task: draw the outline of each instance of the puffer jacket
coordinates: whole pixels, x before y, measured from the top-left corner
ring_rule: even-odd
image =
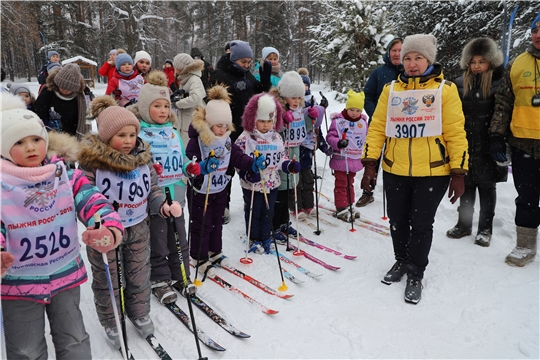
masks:
[[[498,166],[490,154],[489,128],[494,109],[495,98],[494,94],[502,79],[504,68],[502,65],[494,69],[492,76],[492,81],[489,95],[485,99],[480,85],[481,75],[474,76],[472,87],[464,97],[463,76],[457,78],[455,82],[463,105],[463,111],[465,118],[465,128],[467,135],[469,158],[469,167],[468,176],[472,177],[473,182],[477,183],[486,182],[497,182],[506,181],[508,172],[508,167]]]
[[[380,97],[379,102],[372,119],[363,152],[363,162],[378,160],[385,144],[382,165],[383,170],[395,175],[412,177],[435,176],[444,176],[453,173],[466,173],[468,166],[468,147],[464,125],[464,118],[461,101],[455,84],[446,80],[442,90],[442,135],[436,136],[413,138],[397,138],[387,137],[385,132],[390,88],[390,84],[385,85]],[[439,64],[434,64],[434,69],[430,75],[418,77],[407,77],[404,73],[400,74],[394,86],[394,91],[399,92],[410,90],[438,89],[443,79],[442,69]]]
[[[50,303],[52,297],[62,291],[78,286],[87,280],[86,269],[80,254],[73,261],[50,275],[38,276],[19,276],[7,275],[2,278],[1,290],[2,300],[28,300],[40,303]],[[99,213],[104,226],[117,228],[123,233],[123,227],[117,214],[104,196],[90,183],[81,170],[68,168],[67,173],[74,196],[73,203],[80,221],[86,226],[94,226],[93,214]],[[75,138],[65,134],[50,132],[49,137],[49,145],[47,157],[44,166],[37,168],[21,168],[6,160],[0,160],[0,171],[15,175],[14,170],[18,174],[28,174],[38,175],[40,170],[47,171],[48,167],[63,161],[69,163],[73,162],[77,159],[78,142]],[[16,211],[16,209],[7,209],[3,206],[1,225],[0,244],[5,248],[6,242],[15,240],[10,238],[9,231],[5,225],[7,217],[11,211]],[[72,226],[77,226],[75,220]]]

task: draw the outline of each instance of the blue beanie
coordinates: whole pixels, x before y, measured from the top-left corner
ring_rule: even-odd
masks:
[[[47,59],[50,60],[53,55],[58,55],[59,57],[59,53],[55,51],[48,51],[47,55]]]
[[[266,60],[266,59],[271,53],[275,53],[277,56],[279,61],[279,55],[280,57],[279,51],[273,47],[264,47],[262,50],[262,60]]]
[[[308,86],[308,90],[310,87],[310,78],[306,75],[302,75],[302,74],[300,75],[304,84]]]
[[[248,42],[246,42],[239,40],[235,40],[230,42],[230,60],[235,61],[239,59],[246,58],[253,58],[253,52]]]
[[[133,65],[133,60],[130,55],[126,54],[127,53],[123,53],[118,55],[117,56],[115,59],[115,65],[117,70],[120,71],[120,68],[122,64],[128,63],[132,65]]]
[[[531,30],[535,30],[533,29],[540,27],[540,12],[539,12],[532,24],[531,26]]]

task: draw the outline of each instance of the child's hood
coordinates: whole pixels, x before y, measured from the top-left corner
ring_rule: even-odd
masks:
[[[256,129],[257,113],[259,105],[259,99],[263,96],[269,93],[260,93],[252,97],[246,106],[243,113],[242,118],[242,125],[245,130],[251,133]],[[274,125],[274,129],[278,132],[282,130],[283,126],[283,109],[280,102],[278,101],[276,97],[270,94],[274,100],[276,107],[276,119]]]
[[[47,152],[47,158],[52,159],[55,157],[59,158],[63,158],[66,163],[74,163],[78,160],[80,149],[80,144],[76,137],[74,137],[65,133],[49,132],[48,134],[49,140],[49,144]]]
[[[204,63],[202,60],[196,59],[190,64],[183,68],[179,74],[179,75],[194,74],[200,76],[202,75],[202,70],[204,70]]]
[[[131,171],[139,166],[151,163],[151,153],[146,150],[150,147],[138,137],[135,149],[129,154],[124,154],[114,149],[100,140],[98,136],[94,134],[87,134],[81,142],[81,147],[78,160],[81,166],[92,170],[99,169],[121,172],[126,172]]]

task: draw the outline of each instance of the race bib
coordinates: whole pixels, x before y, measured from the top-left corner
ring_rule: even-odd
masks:
[[[346,154],[348,158],[355,159],[359,159],[361,158],[363,146],[366,138],[367,130],[367,125],[365,121],[361,119],[355,122],[353,122],[343,118],[336,120],[336,126],[339,134],[343,134],[344,131],[346,131],[346,138],[349,142],[347,147],[341,150],[342,157]]]
[[[194,189],[199,193],[205,194],[208,186],[208,179],[211,178],[209,193],[211,194],[218,193],[224,190],[232,177],[226,174],[230,161],[232,143],[230,137],[225,138],[227,139],[220,139],[216,140],[209,146],[203,145],[199,138],[199,144],[203,160],[207,159],[211,151],[214,150],[215,157],[219,160],[218,169],[210,174],[206,174],[202,185],[200,189]]]
[[[281,162],[284,148],[283,143],[277,132],[271,131],[264,134],[258,133],[256,137],[247,136],[246,143],[246,153],[255,159],[255,150],[259,151],[259,155],[265,157],[266,168],[270,170],[275,170]]]
[[[286,141],[288,147],[294,147],[298,146],[302,144],[306,138],[307,134],[304,117],[303,109],[299,107],[293,111],[294,121],[289,124],[286,129]]]

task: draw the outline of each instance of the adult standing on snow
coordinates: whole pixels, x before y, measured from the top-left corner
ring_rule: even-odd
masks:
[[[365,105],[364,109],[369,117],[369,123],[371,123],[371,119],[375,110],[381,93],[385,84],[397,78],[402,68],[400,55],[403,41],[400,37],[396,37],[388,44],[387,51],[383,58],[385,64],[375,69],[370,75],[363,90],[365,95]],[[362,195],[356,203],[356,207],[363,207],[374,201],[373,192],[364,190]],[[376,165],[377,173],[380,166],[380,160]]]
[[[464,193],[464,178],[468,165],[467,143],[461,101],[455,84],[444,80],[441,65],[436,63],[436,38],[429,34],[418,34],[406,37],[402,45],[401,58],[404,70],[396,80],[384,86],[368,132],[362,162],[365,168],[361,184],[362,189],[372,191],[376,181],[376,163],[385,145],[382,161],[384,188],[387,195],[387,207],[396,262],[381,281],[387,285],[400,281],[405,273],[408,277],[405,292],[405,301],[414,304],[420,302],[424,274],[432,241],[434,216],[448,186],[452,204]]]
[[[515,247],[505,260],[507,264],[522,267],[534,260],[537,250],[537,239],[540,222],[540,65],[540,12],[533,22],[531,28],[532,43],[527,50],[517,57],[504,77],[495,94],[495,110],[489,130],[490,134],[490,150],[493,157],[496,161],[507,161],[505,139],[511,147],[512,172],[515,186],[517,192],[515,221],[517,238]]]
[[[491,156],[489,150],[490,146],[488,129],[494,110],[495,92],[502,79],[504,72],[504,57],[495,42],[489,38],[483,37],[471,40],[464,48],[461,56],[460,65],[464,71],[462,76],[455,80],[462,101],[465,120],[465,127],[469,148],[469,170],[465,178],[465,192],[460,199],[460,204],[458,208],[459,217],[456,225],[446,233],[447,237],[458,239],[471,234],[476,193],[478,188],[480,203],[478,230],[475,240],[475,244],[486,247],[490,245],[496,201],[496,183],[507,181],[508,166],[498,166]]]

